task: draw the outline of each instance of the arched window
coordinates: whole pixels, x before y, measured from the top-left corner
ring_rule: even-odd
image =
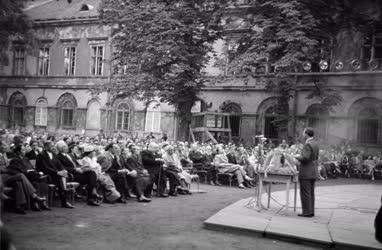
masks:
[[[241,136],[240,135],[241,115],[242,111],[239,105],[235,103],[230,103],[223,107],[222,111],[225,113],[230,113],[229,119],[230,123],[231,131],[232,136],[237,137]]]
[[[129,124],[130,112],[130,108],[128,104],[126,103],[120,103],[117,108],[116,117],[116,129],[119,130],[129,130]]]
[[[348,114],[349,117],[353,118],[353,123],[349,124],[349,132],[348,137],[357,142],[357,143],[378,145],[382,144],[382,100],[376,98],[370,97],[364,97],[357,100],[349,107]]]
[[[63,128],[72,128],[74,123],[73,124],[74,112],[75,105],[69,100],[68,100],[64,102],[61,108],[61,118],[62,116],[61,124]]]
[[[47,126],[47,111],[48,113],[47,106],[47,101],[43,98],[39,98],[36,103],[35,116],[35,125],[38,126]]]
[[[74,96],[70,93],[64,93],[59,99],[57,103],[58,108],[59,106],[60,114],[60,120],[61,128],[66,129],[74,129],[76,124],[75,119],[75,111],[77,106],[77,102]]]
[[[160,106],[159,102],[153,101],[152,103],[151,101],[147,107],[145,123],[145,131],[148,132],[153,132],[158,133],[162,130],[160,129],[161,121],[161,115]]]
[[[357,139],[359,143],[372,144],[377,144],[378,142],[378,136],[379,126],[380,126],[378,118],[378,114],[376,110],[372,108],[364,108],[358,113],[357,122]]]
[[[274,139],[278,139],[278,135],[279,129],[276,123],[276,114],[275,107],[272,106],[265,110],[264,115],[264,136],[267,138]]]
[[[16,125],[23,126],[24,124],[24,115],[26,104],[27,106],[26,100],[23,94],[19,92],[16,92],[11,96],[9,101],[10,113],[10,120],[12,125]]]
[[[319,104],[311,104],[313,105],[309,106],[306,112],[307,122],[308,126],[313,128],[315,132],[315,137],[322,138],[320,139],[324,139],[327,137],[327,133],[328,121],[329,113],[328,109],[323,106]]]
[[[89,6],[87,4],[83,4],[81,7],[80,11],[89,11]]]

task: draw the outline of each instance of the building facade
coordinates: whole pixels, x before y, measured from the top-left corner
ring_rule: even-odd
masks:
[[[266,89],[265,81],[274,75],[270,68],[260,68],[253,71],[251,76],[241,77],[230,75],[225,66],[230,60],[231,55],[235,53],[238,38],[251,28],[242,14],[246,7],[229,9],[227,16],[224,20],[225,30],[225,37],[215,44],[216,56],[208,66],[207,70],[211,76],[209,83],[203,90],[200,97],[207,105],[208,111],[217,112],[228,112],[232,114],[230,123],[233,137],[249,144],[255,142],[255,135],[264,135],[279,142],[282,138],[291,140],[302,133],[302,127],[309,126],[314,128],[319,139],[324,143],[331,144],[344,141],[370,149],[382,148],[382,116],[381,112],[382,96],[382,16],[380,4],[374,1],[363,1],[356,4],[358,9],[377,20],[377,25],[370,27],[370,32],[361,32],[346,26],[338,32],[337,41],[321,62],[308,62],[308,68],[291,75],[296,87],[289,102],[289,119],[287,133],[281,133],[280,128],[275,125],[275,110],[277,103],[277,97]],[[326,110],[320,105],[321,99],[309,98],[318,81],[338,91],[343,99],[342,103],[331,110]]]
[[[99,20],[97,11],[101,0],[73,1],[61,0],[49,1],[31,1],[24,11],[34,22],[34,31],[38,39],[38,48],[29,48],[17,40],[10,43],[8,56],[10,64],[0,66],[0,128],[23,128],[27,130],[43,130],[52,133],[61,133],[95,135],[102,129],[110,134],[117,133],[143,136],[151,132],[158,136],[165,132],[170,138],[174,138],[176,120],[173,106],[154,100],[146,103],[130,99],[114,99],[106,93],[95,93],[95,87],[110,82],[111,65],[110,61],[111,53],[110,27],[102,25]]]
[[[45,130],[50,132],[96,134],[101,129],[108,133],[123,133],[143,136],[151,132],[157,134],[166,133],[170,139],[176,139],[177,122],[174,107],[156,100],[146,103],[130,99],[114,99],[106,93],[94,94],[93,87],[110,81],[111,70],[110,61],[112,48],[110,37],[111,28],[100,24],[97,10],[101,0],[78,0],[74,1],[62,0],[36,0],[24,10],[35,23],[34,30],[40,41],[39,48],[28,49],[18,40],[9,45],[9,64],[0,67],[0,128],[22,127],[28,130]],[[370,39],[362,39],[359,32],[343,30],[338,35],[344,43],[333,48],[327,69],[314,72],[308,71],[294,74],[296,91],[289,103],[290,119],[286,139],[292,139],[305,125],[314,127],[320,139],[330,143],[345,140],[371,148],[378,148],[382,143],[382,33],[376,28]],[[231,113],[230,121],[233,138],[251,145],[256,135],[262,134],[269,138],[280,140],[279,128],[274,124],[275,116],[276,96],[265,89],[265,80],[273,74],[263,72],[244,78],[229,76],[221,66],[217,66],[218,60],[228,62],[236,38],[248,28],[240,15],[240,10],[236,9],[223,21],[227,28],[224,39],[217,41],[215,47],[217,57],[207,66],[206,71],[209,76],[209,83],[202,90],[200,98],[206,111]],[[322,109],[318,99],[308,99],[317,79],[340,91],[344,101],[332,111]]]

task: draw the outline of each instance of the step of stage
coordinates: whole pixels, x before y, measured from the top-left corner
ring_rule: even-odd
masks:
[[[382,192],[382,185],[345,185],[347,186],[319,187],[316,190],[316,215],[312,218],[303,218],[296,215],[301,211],[300,206],[295,213],[290,207],[288,214],[283,210],[282,201],[285,200],[285,192],[281,191],[272,193],[272,200],[269,209],[259,209],[256,205],[257,203],[251,198],[240,200],[223,209],[209,218],[204,223],[206,228],[216,230],[259,235],[272,238],[290,240],[301,243],[316,244],[325,247],[333,247],[343,249],[382,249],[382,244],[376,241],[374,237],[374,218],[379,208]],[[266,195],[262,195],[262,204],[266,204],[267,199]],[[297,197],[297,204],[300,204],[299,197]],[[291,199],[290,204],[294,204]]]

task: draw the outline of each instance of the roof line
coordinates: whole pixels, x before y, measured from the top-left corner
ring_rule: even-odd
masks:
[[[54,0],[46,0],[46,1],[38,3],[37,3],[34,5],[32,5],[23,9],[23,11],[27,11],[34,8],[41,6],[53,1]]]

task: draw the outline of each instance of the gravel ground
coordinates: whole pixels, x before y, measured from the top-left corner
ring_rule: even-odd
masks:
[[[81,202],[75,204],[76,208],[72,210],[54,207],[53,211],[41,212],[30,212],[26,215],[18,215],[7,212],[2,215],[5,224],[13,236],[17,249],[100,249],[104,250],[115,249],[229,249],[319,249],[319,246],[308,246],[301,244],[281,241],[274,239],[263,238],[259,235],[239,234],[230,232],[206,230],[203,226],[203,221],[226,206],[239,200],[253,195],[255,189],[241,190],[235,187],[217,187],[201,184],[201,188],[208,193],[166,198],[153,198],[153,202],[146,204],[131,200],[126,204],[103,204],[99,207],[90,207]],[[371,183],[369,180],[343,179],[338,179],[318,182],[318,186]],[[276,186],[272,191],[279,191],[283,186]],[[382,185],[382,180],[373,182],[377,185]]]

